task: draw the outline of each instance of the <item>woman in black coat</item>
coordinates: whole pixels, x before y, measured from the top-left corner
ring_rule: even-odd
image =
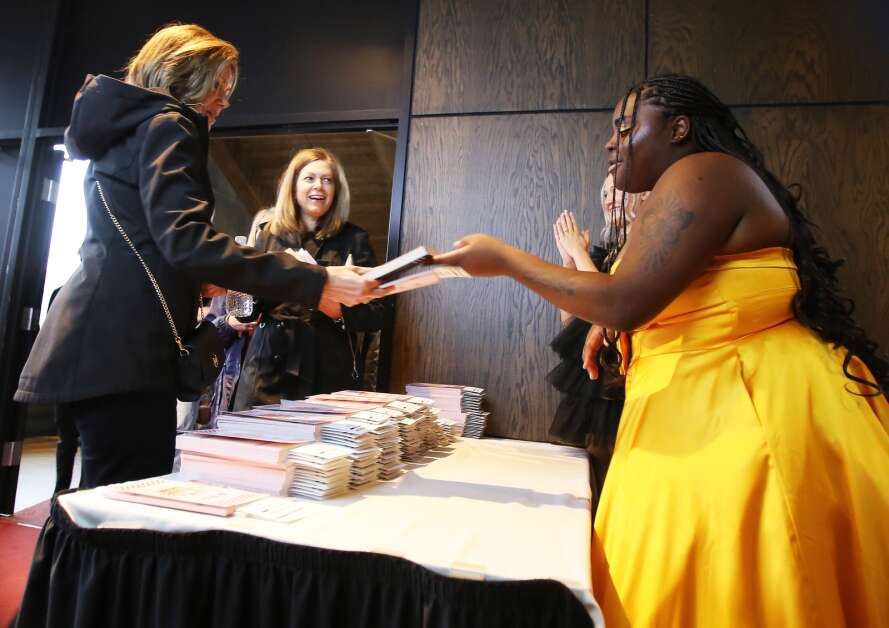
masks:
[[[248,348],[235,397],[234,408],[238,410],[261,404],[276,403],[282,399],[299,399],[312,394],[359,388],[363,373],[363,354],[357,334],[381,330],[389,304],[389,298],[351,307],[337,305],[313,307],[300,302],[266,299],[261,302],[262,318]],[[376,266],[376,259],[366,231],[347,221],[350,201],[349,187],[341,165],[334,155],[320,147],[300,151],[294,156],[281,178],[276,203],[267,222],[261,224],[255,246],[264,251],[306,250],[321,266],[337,266],[349,263],[363,267]]]
[[[65,133],[67,150],[73,158],[92,160],[84,180],[88,220],[87,234],[81,249],[81,264],[64,286],[50,309],[21,375],[15,400],[25,402],[64,404],[81,435],[83,474],[81,486],[89,487],[167,473],[171,470],[174,452],[177,349],[168,319],[145,271],[112,222],[99,191],[154,275],[179,334],[185,336],[194,322],[201,283],[209,283],[314,307],[341,302],[353,305],[372,299],[375,285],[347,269],[316,267],[300,263],[287,254],[264,253],[237,245],[233,239],[214,230],[210,222],[214,201],[207,172],[208,130],[227,106],[237,78],[237,49],[196,25],[175,25],[158,30],[129,63],[125,80],[90,76],[75,98],[70,125]]]

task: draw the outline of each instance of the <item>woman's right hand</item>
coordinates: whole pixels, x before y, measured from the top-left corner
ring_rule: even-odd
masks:
[[[366,303],[380,296],[385,296],[386,293],[374,292],[380,282],[363,277],[354,270],[355,267],[335,266],[328,266],[327,271],[327,278],[321,296],[322,300],[333,301],[348,306],[353,306]]]
[[[605,343],[604,329],[600,326],[596,325],[592,325],[586,337],[582,353],[583,361],[583,367],[587,372],[591,380],[596,380],[599,376],[599,367],[597,359],[599,350]]]
[[[435,256],[432,263],[459,266],[473,276],[494,276],[507,274],[509,267],[507,259],[510,247],[496,238],[482,234],[474,234],[466,236],[454,243],[455,249],[446,253]]]
[[[241,322],[236,318],[234,314],[229,313],[226,317],[225,323],[233,330],[240,333],[247,333],[252,332],[256,327],[259,320],[246,323]]]

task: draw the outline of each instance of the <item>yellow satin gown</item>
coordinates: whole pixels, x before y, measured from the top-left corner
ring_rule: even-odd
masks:
[[[626,400],[614,452],[596,516],[592,555],[594,589],[609,628],[692,627],[858,628],[889,627],[889,406],[884,397],[859,397],[846,391],[871,392],[842,375],[843,351],[833,349],[795,319],[790,304],[800,282],[790,250],[773,248],[719,258],[653,321],[632,334],[632,357],[627,369]],[[849,370],[861,377],[874,381],[863,363],[854,359]]]

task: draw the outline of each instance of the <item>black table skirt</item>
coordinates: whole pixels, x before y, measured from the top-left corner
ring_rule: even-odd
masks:
[[[225,531],[174,533],[119,529],[82,529],[55,500],[36,548],[17,626],[194,628],[199,626],[268,628],[293,627],[329,628],[406,626],[413,627],[590,627],[593,623],[580,601],[561,583],[551,580],[481,582],[442,576],[405,559],[372,553],[330,550],[276,542],[254,536]]]

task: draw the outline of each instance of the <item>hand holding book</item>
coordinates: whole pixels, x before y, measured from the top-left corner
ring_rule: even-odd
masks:
[[[493,237],[483,234],[473,234],[464,237],[454,243],[455,249],[446,253],[434,257],[434,263],[459,266],[470,276],[496,276],[509,274],[511,265],[511,254],[518,252],[508,245]]]
[[[369,276],[381,282],[379,288],[393,294],[408,291],[438,283],[443,278],[466,277],[470,275],[456,266],[438,265],[435,260],[435,251],[420,246],[382,265],[370,270],[365,276]],[[417,270],[421,265],[426,268]]]
[[[381,265],[371,268],[359,267],[350,265],[351,255],[345,266],[327,266],[329,283],[332,275],[337,276],[343,273],[350,273],[358,276],[373,285],[372,289],[358,295],[359,303],[365,303],[374,299],[435,284],[445,278],[471,276],[460,267],[438,264],[435,257],[436,251],[423,246],[419,246]],[[331,303],[355,304],[339,300],[328,294],[326,285],[318,308],[330,316],[335,310]],[[316,263],[309,253],[302,249],[295,251],[288,249],[288,253],[307,263]],[[421,265],[427,267],[418,270]]]

